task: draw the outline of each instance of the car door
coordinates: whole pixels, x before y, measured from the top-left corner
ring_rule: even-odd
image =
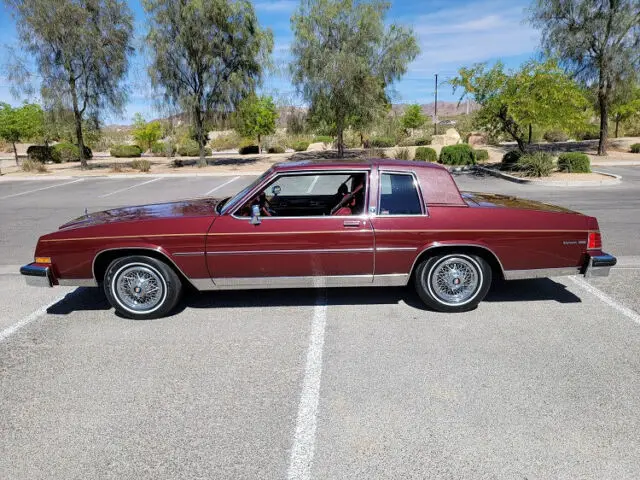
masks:
[[[234,211],[223,215],[215,221],[207,237],[207,264],[212,278],[217,288],[237,288],[330,285],[357,285],[371,283],[373,278],[374,246],[373,230],[365,210],[348,215],[331,215],[330,210],[335,202],[337,185],[355,173],[362,175],[368,184],[362,195],[367,195],[369,175],[367,171],[283,172],[277,174],[256,192],[250,192]],[[272,215],[262,209],[258,224],[252,224],[251,217],[247,215],[251,202],[262,194],[266,195]]]

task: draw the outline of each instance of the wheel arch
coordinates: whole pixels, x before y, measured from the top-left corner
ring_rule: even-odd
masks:
[[[436,245],[429,245],[421,249],[413,263],[410,273],[410,281],[414,278],[415,270],[422,261],[432,256],[450,253],[464,253],[477,255],[485,260],[490,266],[492,270],[493,279],[500,279],[504,280],[504,269],[496,253],[486,245],[470,243],[440,243]]]
[[[102,284],[108,267],[115,260],[126,256],[137,255],[144,255],[165,262],[178,276],[184,284],[194,285],[190,280],[178,266],[168,253],[160,247],[133,247],[117,247],[104,249],[96,253],[92,262],[92,273],[93,277],[98,284]]]

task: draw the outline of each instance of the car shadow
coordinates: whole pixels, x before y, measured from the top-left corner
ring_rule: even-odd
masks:
[[[241,308],[257,309],[271,307],[306,307],[316,305],[320,297],[330,306],[367,305],[391,305],[403,302],[410,307],[420,310],[429,310],[422,302],[412,286],[406,287],[333,288],[327,289],[326,295],[317,289],[287,289],[199,292],[188,289],[172,314],[177,314],[188,308],[192,309]],[[497,303],[518,302],[553,301],[564,304],[581,302],[580,298],[571,292],[562,284],[549,279],[537,279],[495,283],[484,301]],[[106,311],[111,309],[101,288],[88,288],[82,287],[68,294],[61,300],[47,309],[48,314],[65,315],[79,311]]]

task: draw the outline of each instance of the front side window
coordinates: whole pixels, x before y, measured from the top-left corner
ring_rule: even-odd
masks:
[[[360,215],[364,213],[367,185],[365,172],[353,173],[329,173],[323,174],[279,175],[255,196],[247,202],[235,213],[239,216],[251,216],[252,205],[259,205],[261,216],[270,217],[291,217],[314,216],[343,216]]]
[[[380,177],[380,200],[379,215],[422,215],[422,209],[419,195],[417,190],[416,183],[414,176],[410,174],[388,173],[382,173]]]

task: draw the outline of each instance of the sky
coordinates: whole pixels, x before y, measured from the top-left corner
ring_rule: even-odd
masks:
[[[539,48],[540,33],[525,22],[526,9],[531,3],[527,0],[394,0],[387,16],[386,23],[399,23],[413,28],[417,36],[421,52],[409,67],[406,75],[393,86],[392,103],[429,103],[434,101],[435,87],[435,73],[439,75],[438,100],[457,101],[450,86],[441,83],[454,76],[459,68],[479,62],[494,62],[501,59],[509,68],[514,68],[536,55]],[[299,3],[297,0],[256,0],[254,4],[261,26],[272,29],[274,36],[273,60],[276,67],[264,80],[261,93],[272,95],[279,104],[304,105],[285,73],[293,36],[289,19]],[[132,59],[127,81],[131,87],[128,102],[122,115],[105,118],[106,123],[130,123],[134,113],[139,112],[149,120],[163,115],[161,98],[152,91],[146,72],[147,59],[143,53],[136,53]],[[18,105],[26,98],[12,96],[9,83],[3,73],[11,48],[20,49],[14,18],[0,0],[0,101]],[[141,45],[146,29],[145,15],[140,0],[128,0],[135,17],[135,45]]]

